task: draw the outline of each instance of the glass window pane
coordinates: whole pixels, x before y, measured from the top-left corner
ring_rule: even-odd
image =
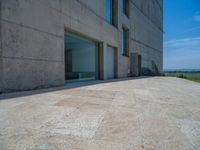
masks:
[[[129,38],[129,36],[128,38],[129,33],[128,29],[124,28],[123,27],[122,34],[122,49],[123,53],[122,53],[124,56],[128,56],[129,40],[128,42]]]
[[[127,16],[129,16],[129,0],[122,0],[122,12]]]
[[[121,54],[124,54],[125,48],[125,32],[123,28],[122,35],[122,49],[123,53]]]
[[[112,11],[113,7],[112,9],[113,2],[112,1],[114,0],[106,0],[106,21],[112,24],[112,12],[113,10]]]
[[[87,79],[97,79],[97,74],[98,68],[97,70],[98,64],[98,58],[97,56],[98,52],[97,43],[93,41],[80,37],[70,33],[66,33],[65,36],[65,68],[66,80],[71,80],[80,79],[78,80]]]
[[[125,13],[126,12],[125,9],[125,0],[122,0],[122,12]]]

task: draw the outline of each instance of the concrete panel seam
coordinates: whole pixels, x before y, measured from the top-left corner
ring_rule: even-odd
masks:
[[[72,19],[80,24],[84,25],[88,25],[86,24],[82,21],[71,16],[64,14],[65,15],[69,17],[71,18],[69,19]],[[91,28],[94,29],[96,28],[92,28],[94,27],[92,25],[88,27],[90,27],[91,30]],[[71,25],[70,26],[71,28]]]
[[[137,8],[142,15],[146,18],[147,18],[147,20],[153,24],[160,32],[164,33],[163,29],[162,29],[156,25],[153,21],[150,20],[148,16],[143,13],[140,9],[140,8],[137,7],[134,2],[131,1],[131,5],[132,3],[135,7],[136,8]]]
[[[116,29],[117,28],[113,25],[112,25],[105,20],[105,18],[99,15],[94,11],[88,7],[88,6],[81,2],[82,1],[77,0],[77,2],[81,4],[81,6],[85,7],[87,9],[97,16],[98,18],[102,20],[109,25]],[[67,15],[67,16],[73,18],[71,19],[78,20],[76,19],[75,19],[71,16]],[[65,14],[64,12],[63,14]],[[79,20],[79,22],[80,22],[80,21]]]
[[[15,22],[4,19],[2,19],[2,21],[12,24],[14,24],[25,28],[33,30],[39,32],[53,36],[59,38],[63,38],[63,36],[61,36],[51,33],[37,29],[26,25],[15,23]]]
[[[162,50],[157,49],[150,46],[142,42],[132,38],[130,39],[138,43],[150,48],[158,52],[162,53]]]
[[[89,28],[95,30],[95,29],[92,24],[91,26],[87,25],[89,24],[84,23],[84,21],[77,19],[64,13],[62,14],[65,15],[71,19],[72,19],[82,25],[84,25],[89,26]],[[108,23],[104,20],[105,22],[106,23],[116,30],[116,32],[118,31],[122,32],[120,30],[116,29],[117,28],[112,25]],[[96,41],[101,42],[102,42],[102,39],[100,39],[89,37]],[[65,28],[71,30],[69,31],[73,31],[73,29],[71,27],[71,25],[68,27],[65,26]],[[114,47],[116,47],[115,45]]]
[[[163,12],[163,8],[158,1],[159,0],[155,0],[155,1],[158,5],[161,11],[162,12]]]
[[[99,18],[100,18],[105,21],[105,18],[104,18],[96,13],[96,12],[91,9],[86,5],[78,0],[76,1],[82,5],[80,6],[83,6],[87,9],[93,13]]]
[[[105,18],[99,15],[94,11],[91,9],[86,5],[78,0],[75,0],[82,5],[80,6],[84,6],[83,7],[91,12],[97,17],[106,22]],[[66,13],[62,11],[62,14],[67,16],[75,20],[77,20],[77,19],[74,18],[70,15],[69,15]],[[78,21],[79,21],[80,20],[78,20]]]
[[[87,9],[93,13],[100,19],[109,25],[111,26],[109,27],[112,27],[117,30],[119,30],[117,28],[106,21],[105,18],[104,18],[97,14],[91,9],[84,4],[78,0],[76,1],[78,2],[82,5]],[[69,17],[69,18],[74,20],[82,24],[86,25],[88,24],[86,24],[80,20],[73,17],[73,16],[66,14],[68,13],[62,12],[62,15]],[[90,26],[90,27],[94,29],[93,26]]]
[[[56,60],[42,59],[26,58],[18,57],[11,57],[3,56],[3,58],[10,59],[24,60],[37,61],[50,62],[59,62],[63,63],[65,61]]]

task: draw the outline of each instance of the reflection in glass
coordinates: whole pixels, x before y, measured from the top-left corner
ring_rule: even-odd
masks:
[[[113,13],[112,15],[113,9],[113,0],[106,0],[106,21],[111,24],[112,24],[112,23],[113,15],[112,17]]]
[[[97,43],[93,41],[86,39],[70,33],[65,33],[65,79],[68,80],[77,80],[94,79],[98,79],[98,52]]]

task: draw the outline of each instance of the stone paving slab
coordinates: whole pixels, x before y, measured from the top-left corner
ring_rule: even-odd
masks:
[[[0,102],[0,149],[5,150],[28,150],[53,150],[57,149],[64,150],[72,150],[76,149],[91,150],[180,150],[196,150],[200,149],[200,84],[182,79],[167,77],[154,77],[150,78],[145,78],[104,81],[95,81],[90,84],[78,83],[72,88],[65,88],[53,90],[43,93],[42,92],[26,94],[20,96],[20,93],[16,93],[17,97],[7,98],[10,95],[0,95],[4,98]]]

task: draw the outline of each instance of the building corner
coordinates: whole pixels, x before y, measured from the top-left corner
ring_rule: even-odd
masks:
[[[2,20],[1,22],[2,14],[2,1],[0,1],[0,93],[2,93],[3,89],[3,67],[2,52]]]

